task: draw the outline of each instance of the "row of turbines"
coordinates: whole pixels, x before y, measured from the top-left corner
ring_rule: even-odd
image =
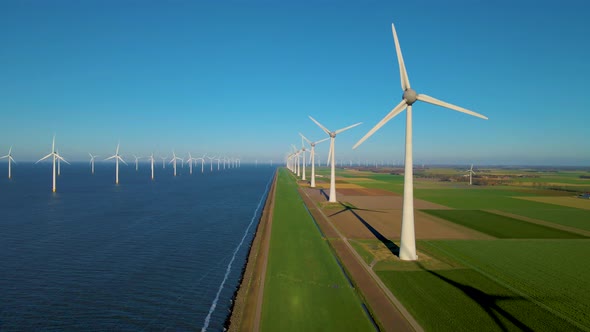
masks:
[[[214,156],[207,156],[205,153],[202,157],[194,158],[189,151],[187,160],[177,156],[173,150],[172,158],[167,162],[173,165],[173,174],[177,177],[177,163],[180,162],[183,168],[186,162],[189,166],[189,173],[193,175],[193,165],[198,166],[199,159],[201,162],[201,173],[204,173],[204,169],[206,161],[205,157],[210,161],[210,171],[213,172],[214,168],[214,161],[217,161],[217,170],[221,170],[221,165],[223,165],[223,169],[230,168],[237,168],[241,167],[241,160],[238,158],[233,158]],[[56,192],[56,179],[61,173],[61,162],[70,163],[61,156],[55,145],[55,136],[53,136],[51,152],[47,155],[38,160],[35,164],[47,159],[51,158],[53,167],[52,176],[52,192]],[[115,160],[115,183],[119,185],[119,162],[128,165],[120,154],[120,144],[117,144],[115,154],[103,160]],[[8,154],[0,159],[8,159],[8,178],[12,179],[12,163],[16,163],[12,155],[12,147],[10,147]],[[151,172],[151,178],[153,181],[155,174],[154,172],[156,160],[153,153],[148,158],[150,162]],[[90,159],[91,174],[95,173],[95,161],[100,156],[89,153]],[[138,170],[140,157],[133,155],[135,162],[135,169]],[[165,169],[168,156],[163,157],[159,157],[162,161],[162,168]]]
[[[412,142],[412,116],[413,104],[418,101],[425,102],[487,120],[486,116],[417,92],[411,87],[394,24],[392,24],[392,31],[399,67],[401,86],[403,93],[401,101],[382,119],[357,142],[352,148],[357,148],[389,121],[406,109],[406,123],[404,173],[404,185],[401,234],[399,259],[413,261],[417,259],[415,240],[413,192],[413,165]],[[335,153],[334,146],[336,135],[342,132],[359,125],[359,123],[334,131],[330,131],[314,119],[310,117],[330,138],[329,163],[331,167],[330,189],[329,202],[336,202],[335,179]],[[289,153],[286,159],[287,167],[298,176],[302,176],[302,180],[305,180],[305,146],[299,150]],[[314,158],[314,145],[322,141],[311,142],[305,139],[311,145],[311,158]],[[315,174],[312,161],[311,185],[315,188]],[[302,156],[302,164],[303,172],[300,172],[300,156]],[[473,170],[473,166],[469,169],[470,183]]]

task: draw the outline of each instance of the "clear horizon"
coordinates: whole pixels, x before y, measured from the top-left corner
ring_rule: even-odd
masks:
[[[73,161],[88,161],[88,152],[106,157],[112,155],[119,141],[123,156],[158,154],[170,156],[173,149],[180,155],[220,154],[241,159],[243,163],[262,162],[280,164],[292,144],[301,145],[300,132],[313,141],[326,136],[307,116],[312,116],[332,131],[360,121],[364,124],[336,137],[336,160],[403,162],[405,116],[401,113],[355,151],[350,147],[399,102],[402,91],[390,23],[395,23],[411,84],[419,91],[488,116],[486,121],[420,102],[414,106],[414,164],[442,164],[590,166],[588,130],[590,101],[584,98],[590,71],[590,46],[583,41],[590,32],[590,23],[586,18],[590,5],[582,1],[567,1],[557,6],[550,2],[502,1],[491,4],[467,1],[404,3],[378,2],[347,4],[334,1],[285,3],[257,1],[147,3],[106,1],[55,1],[51,2],[4,2],[0,4],[0,112],[3,125],[0,135],[0,157],[12,146],[15,161],[36,161],[50,152],[52,135],[63,157]],[[325,162],[329,143],[317,145],[318,156]]]

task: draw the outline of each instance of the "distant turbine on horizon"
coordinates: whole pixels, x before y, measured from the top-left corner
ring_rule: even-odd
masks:
[[[309,118],[321,128],[325,133],[329,135],[330,139],[330,146],[329,150],[328,163],[331,164],[331,170],[330,189],[329,202],[337,202],[336,198],[335,177],[335,138],[338,134],[357,126],[361,124],[361,122],[352,125],[335,131],[331,131],[326,128],[313,118],[310,115]]]
[[[173,165],[174,172],[174,176],[177,176],[177,160],[181,160],[182,162],[182,159],[176,156],[174,150],[173,152],[173,157],[169,163],[172,163]]]
[[[89,153],[91,160],[90,158],[91,170],[91,174],[94,174],[95,172],[95,158],[99,157],[97,156],[99,155],[93,155],[90,153]]]
[[[207,156],[207,157],[210,161],[210,167],[211,167],[210,171],[213,172],[213,160],[217,157],[213,157]]]
[[[466,170],[468,172],[469,176],[469,185],[472,185],[472,175],[476,173],[473,170],[473,165],[472,163],[470,169]]]
[[[12,146],[11,146],[7,155],[0,157],[0,159],[2,159],[7,158],[8,164],[8,179],[11,179],[11,162],[13,162],[16,164],[15,160],[13,158],[11,153],[12,149]]]
[[[162,160],[162,168],[165,169],[165,162],[167,158],[167,156],[163,156],[165,157],[160,157]]]
[[[55,148],[55,137],[54,135],[52,142],[52,146],[51,153],[42,158],[35,163],[35,164],[50,157],[53,157],[52,162],[53,166],[53,170],[52,172],[53,176],[52,183],[52,192],[56,192],[56,160],[61,160],[69,164],[69,163],[58,154]]]
[[[122,158],[119,154],[119,148],[120,144],[118,142],[115,155],[105,159],[106,162],[106,160],[115,159],[116,163],[116,174],[115,183],[118,184],[119,184],[119,161],[123,162],[126,166],[127,164]]]
[[[189,172],[192,176],[193,170],[193,162],[197,160],[197,159],[192,157],[190,151],[188,154],[189,157],[186,162],[189,163]]]
[[[138,163],[139,159],[143,158],[141,157],[139,157],[135,155],[133,155],[133,156],[135,160],[135,167],[136,169],[134,170],[138,171]]]
[[[411,88],[398,39],[394,25],[392,23],[392,31],[399,65],[401,85],[403,92],[402,101],[397,105],[378,123],[362,138],[352,148],[356,148],[383,126],[387,122],[407,108],[406,117],[405,171],[404,172],[404,190],[402,216],[402,225],[399,258],[403,260],[417,260],[415,241],[414,216],[413,191],[413,167],[412,144],[412,106],[416,101],[420,101],[440,106],[487,120],[488,118],[482,115],[466,109],[445,102],[423,94],[419,94]]]

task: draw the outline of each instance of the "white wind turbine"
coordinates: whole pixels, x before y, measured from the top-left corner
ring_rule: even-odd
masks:
[[[13,158],[11,153],[12,147],[13,146],[11,146],[7,155],[0,157],[0,159],[2,159],[7,158],[8,164],[8,179],[11,179],[11,163],[13,162],[16,164],[15,160]]]
[[[56,192],[56,160],[61,160],[69,164],[69,163],[58,154],[55,148],[55,136],[53,137],[52,146],[52,152],[39,160],[35,163],[37,163],[50,157],[53,157],[52,161],[53,163],[53,171],[52,192]]]
[[[472,185],[472,175],[476,173],[473,170],[473,165],[472,163],[470,169],[466,170],[468,172],[469,176],[469,185]]]
[[[398,61],[400,73],[401,85],[403,92],[402,101],[397,105],[378,123],[362,138],[353,146],[353,150],[361,144],[383,126],[387,122],[407,108],[406,117],[405,169],[404,174],[404,188],[401,237],[399,258],[403,260],[417,260],[415,241],[413,195],[413,170],[412,147],[412,106],[416,101],[420,101],[440,106],[487,120],[487,117],[469,110],[445,102],[423,94],[419,94],[411,88],[398,39],[394,25],[392,23],[392,30]]]
[[[174,172],[174,176],[178,175],[177,174],[177,160],[181,160],[182,162],[182,159],[176,156],[174,150],[173,153],[173,157],[169,163],[172,163],[173,165]]]
[[[208,156],[207,157],[210,161],[210,166],[211,168],[210,170],[212,173],[213,169],[213,159],[214,161],[216,157],[212,157]]]
[[[193,162],[197,160],[197,158],[194,158],[192,157],[190,151],[188,154],[189,157],[186,162],[189,163],[189,171],[192,176]]]
[[[92,155],[90,152],[89,154],[91,158],[90,160],[91,168],[91,174],[94,174],[95,166],[95,159],[99,156],[97,155]]]
[[[311,185],[310,183],[311,188],[315,188],[315,145],[329,139],[329,137],[323,139],[318,141],[312,142],[303,135],[299,133],[302,138],[311,146],[310,155],[310,161],[312,169],[311,172]]]
[[[162,168],[165,169],[165,162],[167,158],[167,156],[163,156],[165,157],[160,157],[162,160]]]
[[[154,177],[154,164],[155,162],[153,152],[150,157],[151,171],[151,178],[153,181]]]
[[[120,144],[118,142],[115,155],[112,156],[105,159],[106,162],[106,160],[115,159],[116,165],[116,174],[115,183],[118,184],[119,184],[119,161],[123,162],[126,166],[127,164],[122,158],[119,154],[119,146]]]
[[[310,115],[309,118],[321,128],[325,133],[329,135],[330,139],[330,146],[329,150],[328,163],[331,164],[331,170],[330,189],[329,202],[337,202],[336,198],[335,177],[335,137],[339,134],[347,130],[357,126],[361,124],[361,122],[352,125],[335,131],[331,131],[326,128],[313,118]]]
[[[135,167],[137,172],[138,170],[138,163],[139,159],[143,158],[141,157],[139,157],[135,155],[133,155],[133,156],[135,160]]]
[[[195,159],[197,160],[201,160],[202,162],[201,161],[202,174],[204,173],[204,169],[205,159],[204,159],[206,155],[205,153],[202,157],[198,158]]]

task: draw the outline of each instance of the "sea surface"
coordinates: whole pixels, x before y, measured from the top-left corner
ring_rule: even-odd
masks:
[[[51,163],[20,163],[13,167],[13,180],[7,180],[7,164],[0,164],[0,331],[69,331],[73,330],[96,331],[180,331],[195,330],[222,331],[231,307],[231,300],[238,286],[248,252],[275,169],[268,166],[243,166],[239,168],[211,171],[207,163],[203,174],[199,165],[190,176],[188,166],[178,169],[179,176],[173,177],[172,165],[156,164],[155,180],[150,180],[150,164],[140,163],[138,172],[132,163],[120,167],[120,185],[115,185],[115,162],[97,162],[94,176],[87,163],[62,164],[61,174],[57,180],[57,193],[51,193]]]

